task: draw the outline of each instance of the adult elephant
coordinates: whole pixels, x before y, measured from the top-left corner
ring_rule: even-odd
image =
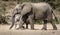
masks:
[[[54,30],[57,30],[57,28],[55,24],[53,23],[52,22],[52,14],[55,15],[53,12],[52,7],[47,3],[42,2],[40,3],[23,3],[22,5],[22,9],[20,15],[21,15],[20,20],[21,18],[20,22],[21,20],[20,24],[19,26],[22,27],[20,25],[23,24],[22,21],[23,21],[23,17],[24,19],[27,15],[27,19],[30,19],[28,20],[31,25],[31,29],[34,29],[34,24],[36,20],[43,20],[44,22],[44,24],[42,30],[45,29],[43,30],[47,30],[47,24],[49,21],[52,25]],[[27,25],[28,27],[28,22]],[[56,16],[55,17],[56,19]],[[26,20],[25,19],[25,21],[26,21]],[[25,16],[25,17],[24,17],[24,16]]]
[[[25,3],[21,4],[18,8],[18,11],[16,8],[16,12],[17,10],[19,14],[20,12],[21,17],[20,15],[20,21],[19,28],[22,27],[24,22],[26,22],[26,27],[27,29],[28,27],[28,22],[31,24],[31,29],[34,29],[34,22],[37,20],[43,20],[44,22],[43,28],[42,29],[46,30],[48,28],[46,26],[48,21],[49,22],[52,24],[54,30],[58,29],[57,28],[55,24],[53,23],[52,22],[52,14],[54,14],[52,9],[50,5],[47,3],[42,2],[40,3]],[[13,24],[14,20],[12,23],[12,26],[9,28],[11,29],[14,23]],[[16,14],[16,13],[15,12],[15,14]],[[55,18],[56,18],[56,17],[55,16]],[[26,20],[27,20],[27,21],[26,21]]]

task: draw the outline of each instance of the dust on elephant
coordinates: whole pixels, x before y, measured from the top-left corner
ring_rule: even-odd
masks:
[[[57,28],[56,25],[54,23],[52,23],[52,13],[53,15],[56,15],[53,13],[52,7],[48,3],[41,2],[41,3],[23,3],[22,5],[23,5],[23,8],[22,8],[20,15],[22,16],[20,17],[21,20],[20,21],[23,21],[23,18],[25,18],[27,16],[27,19],[26,19],[25,22],[26,20],[29,19],[28,21],[29,21],[30,24],[31,24],[31,29],[34,29],[34,24],[36,20],[43,20],[44,21],[43,28],[42,29],[47,30],[47,23],[50,22],[52,25],[54,30],[57,30]],[[20,22],[20,24],[23,24],[22,22]],[[56,16],[55,16],[56,19]],[[26,15],[26,14],[28,14]],[[24,16],[25,16],[25,17]]]

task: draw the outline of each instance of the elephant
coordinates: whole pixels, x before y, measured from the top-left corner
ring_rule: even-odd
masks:
[[[15,30],[16,28],[19,23],[20,17],[20,11],[21,7],[20,9],[20,4],[17,4],[13,10],[12,17],[12,24],[10,28],[9,27],[9,31],[15,24]],[[25,27],[23,26],[22,26],[23,28]]]
[[[16,31],[18,28],[20,18],[20,14],[17,14],[16,13],[14,22],[15,26]],[[24,26],[21,27],[26,28]]]
[[[21,20],[20,21],[24,21],[23,18],[25,19],[26,15],[27,17],[25,21],[28,19],[30,20],[28,20],[31,26],[31,29],[34,29],[34,24],[36,20],[43,20],[44,22],[42,30],[47,30],[47,24],[49,21],[52,25],[54,30],[57,30],[57,28],[55,24],[53,23],[52,22],[52,18],[53,20],[52,16],[53,18],[52,13],[54,15],[56,19],[57,19],[57,18],[54,13],[52,8],[49,4],[44,2],[39,2],[41,3],[22,3],[23,6],[22,7],[21,14],[20,12],[21,18],[20,16]],[[20,22],[20,24],[24,24],[21,22]],[[24,16],[25,16],[25,17],[24,18]],[[28,26],[28,23],[27,24]]]
[[[15,29],[17,30],[19,28],[16,28],[19,24],[20,22],[19,23],[20,18],[21,14],[20,16],[21,8],[21,4],[17,4],[13,10],[12,17],[12,23],[9,29],[9,30],[15,25]],[[21,28],[25,28],[23,25]],[[25,17],[24,20],[26,19]],[[20,25],[21,25],[21,24],[20,23]],[[27,27],[27,26],[26,25],[26,27]]]
[[[47,24],[49,21],[52,25],[54,30],[57,30],[57,28],[55,24],[53,23],[52,22],[52,16],[53,18],[52,14],[54,15],[56,19],[57,19],[54,13],[53,13],[53,9],[52,8],[48,3],[43,2],[37,3],[33,3],[29,2],[27,3],[23,3],[20,5],[18,5],[20,6],[15,9],[17,11],[19,12],[17,13],[18,12],[14,13],[14,15],[19,13],[20,14],[20,18],[19,22],[20,20],[19,27],[19,28],[23,26],[24,23],[26,23],[26,28],[28,28],[28,23],[30,23],[31,27],[31,29],[34,29],[34,24],[36,20],[43,20],[44,22],[42,30],[47,30]],[[9,28],[11,29],[14,24],[14,21],[12,21],[12,26]],[[18,9],[19,10],[17,10],[17,9]],[[13,17],[14,19],[14,16]]]

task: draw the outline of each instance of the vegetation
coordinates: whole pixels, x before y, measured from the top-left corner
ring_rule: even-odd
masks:
[[[46,2],[50,4],[54,9],[60,6],[60,0],[1,0],[4,1],[8,1],[6,2],[11,1],[17,1],[15,2],[19,3],[22,2],[20,3],[25,2]]]
[[[4,19],[6,19],[5,14],[5,4],[2,5],[1,3],[0,8],[0,24],[7,24],[7,21]]]
[[[6,17],[1,15],[0,16],[0,24],[8,24],[6,20],[5,21]]]

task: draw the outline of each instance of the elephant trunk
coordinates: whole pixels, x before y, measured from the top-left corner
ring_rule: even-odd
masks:
[[[12,17],[12,24],[10,28],[9,27],[9,31],[14,25],[14,23],[15,17]]]

